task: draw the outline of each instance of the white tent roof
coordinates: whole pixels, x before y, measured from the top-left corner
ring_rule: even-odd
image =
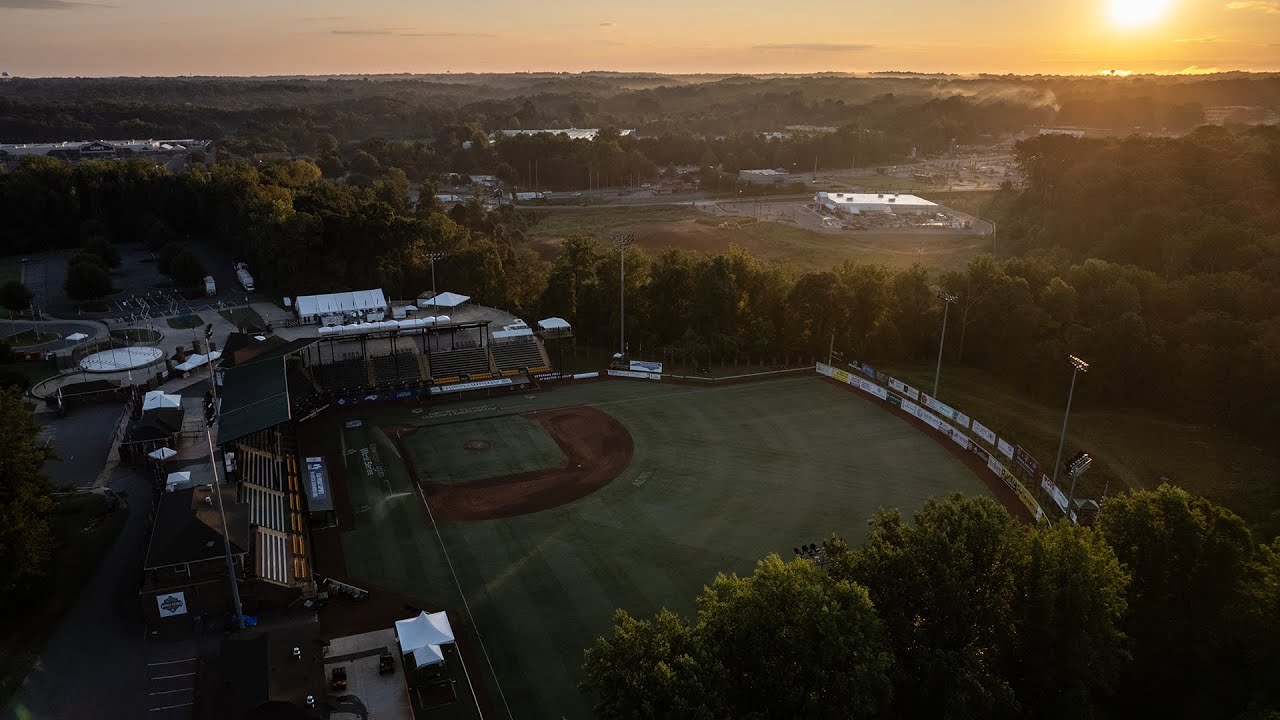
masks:
[[[461,295],[451,292],[443,292],[433,297],[423,298],[419,298],[418,305],[421,307],[427,307],[432,306],[444,308],[454,308],[470,300],[470,296]]]
[[[87,334],[78,332],[67,336],[65,339],[71,342],[76,342],[85,339],[89,337]]]
[[[174,369],[181,372],[186,372],[203,365],[210,360],[218,360],[221,356],[221,351],[214,351],[206,355],[193,355],[188,358],[186,362],[177,365]]]
[[[419,667],[432,664],[429,662],[421,662],[419,650],[427,650],[421,655],[426,659],[434,655],[439,661],[445,659],[440,653],[440,646],[453,642],[453,629],[445,612],[433,612],[429,615],[420,611],[416,618],[396,621],[396,636],[401,644],[401,652],[413,654],[413,660],[419,662]]]
[[[167,477],[166,482],[166,489],[171,491],[180,486],[190,483],[191,477],[191,473],[187,471],[169,473]]]
[[[181,407],[181,396],[167,394],[160,390],[154,390],[146,393],[144,397],[144,402],[142,408],[144,412],[152,409],[172,407]]]
[[[149,453],[147,456],[158,460],[167,460],[177,455],[176,451],[167,447],[162,447]],[[189,473],[187,473],[187,474],[189,478]]]
[[[543,320],[539,320],[537,324],[540,329],[545,330],[558,330],[569,329],[572,325],[562,318],[556,317],[552,317]]]
[[[415,649],[411,653],[414,659],[416,668],[420,668],[436,664],[442,663],[444,659],[442,650],[439,645],[428,645],[423,647]]]
[[[527,336],[532,336],[533,330],[527,329],[519,329],[495,331],[491,333],[492,339],[497,340],[511,339],[513,338]]]
[[[366,290],[296,297],[295,308],[300,316],[312,316],[354,311],[361,311],[387,308],[387,302],[381,289]]]

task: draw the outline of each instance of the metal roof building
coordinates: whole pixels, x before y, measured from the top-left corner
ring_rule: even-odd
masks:
[[[830,210],[852,214],[890,213],[919,214],[929,212],[936,212],[941,208],[938,204],[910,194],[885,193],[840,193],[818,192],[814,198],[814,202]]]

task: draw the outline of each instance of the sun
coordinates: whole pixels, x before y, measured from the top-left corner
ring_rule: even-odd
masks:
[[[1137,27],[1149,25],[1161,19],[1165,14],[1170,4],[1170,0],[1109,0],[1108,13],[1110,20],[1114,25],[1122,27]]]

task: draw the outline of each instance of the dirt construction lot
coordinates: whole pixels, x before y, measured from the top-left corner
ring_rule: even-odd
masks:
[[[317,566],[372,590],[453,612],[465,640],[488,650],[467,665],[480,674],[500,713],[520,718],[590,718],[593,699],[578,691],[583,650],[609,628],[615,607],[646,616],[664,607],[692,615],[696,593],[720,571],[746,573],[769,552],[792,557],[792,548],[838,534],[857,544],[864,539],[870,514],[890,506],[911,513],[929,497],[989,492],[983,481],[935,438],[836,384],[813,376],[709,389],[641,381],[614,380],[410,409],[352,408],[303,425],[301,452],[327,456],[342,528],[316,532]]]

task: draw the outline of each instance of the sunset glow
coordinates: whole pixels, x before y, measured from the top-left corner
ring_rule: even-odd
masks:
[[[1109,16],[1112,22],[1118,26],[1125,27],[1133,27],[1149,25],[1163,18],[1170,4],[1169,0],[1110,0],[1109,9]]]

